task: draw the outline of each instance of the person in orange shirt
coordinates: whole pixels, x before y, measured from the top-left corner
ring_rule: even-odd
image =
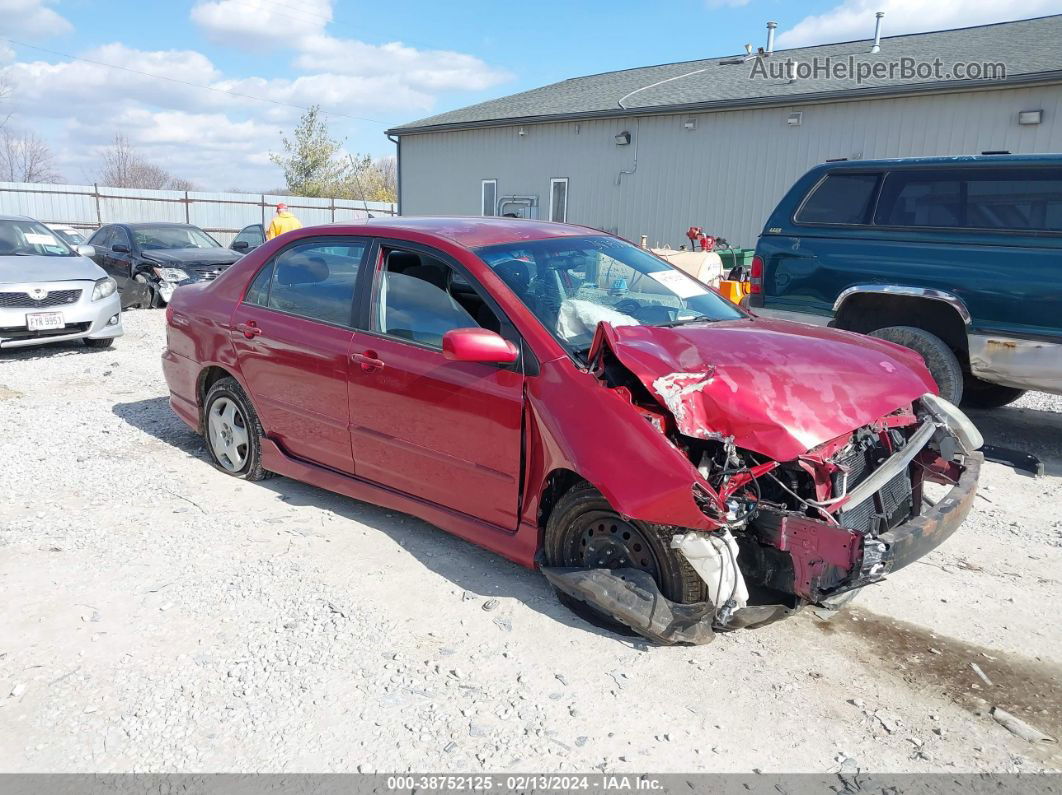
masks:
[[[265,233],[266,240],[271,240],[276,237],[287,232],[301,228],[302,224],[292,213],[288,211],[286,204],[279,202],[276,206],[276,213],[272,219]]]

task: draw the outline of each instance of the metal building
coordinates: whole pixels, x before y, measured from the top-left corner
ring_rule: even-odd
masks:
[[[625,70],[577,78],[420,120],[387,131],[399,141],[399,211],[406,215],[516,215],[573,222],[611,231],[635,241],[644,233],[651,243],[685,244],[684,230],[695,224],[738,245],[752,246],[767,216],[787,188],[811,166],[826,160],[972,154],[999,151],[1019,153],[1062,152],[1062,19],[1062,15],[1008,23],[787,50],[773,50],[773,27],[760,53]]]

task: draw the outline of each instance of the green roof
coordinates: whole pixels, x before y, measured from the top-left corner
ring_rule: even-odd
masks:
[[[763,62],[780,70],[779,61],[811,62],[815,58],[860,65],[888,64],[908,59],[926,63],[939,59],[946,74],[955,63],[1004,63],[1006,79],[961,80],[933,75],[909,77],[896,73],[858,82],[854,76],[833,80],[818,75],[796,80],[752,78],[754,60],[744,60],[744,54],[638,68],[579,77],[425,118],[387,131],[392,134],[563,119],[639,115],[647,113],[730,108],[876,95],[1062,80],[1062,15],[950,30],[881,38],[880,53],[871,53],[871,39],[776,51]],[[868,16],[868,29],[874,21]]]

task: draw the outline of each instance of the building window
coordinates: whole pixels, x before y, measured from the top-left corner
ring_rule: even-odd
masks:
[[[482,216],[495,216],[497,212],[496,204],[497,200],[497,180],[483,180],[481,184],[481,212]]]
[[[568,178],[555,178],[551,180],[550,203],[550,221],[564,223],[567,219],[567,204]]]

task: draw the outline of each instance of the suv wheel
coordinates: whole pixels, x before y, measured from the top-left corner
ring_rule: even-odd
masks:
[[[880,327],[869,335],[901,345],[915,351],[921,355],[936,383],[941,397],[956,405],[961,401],[963,393],[963,370],[956,356],[945,342],[935,335],[920,328],[909,326]]]

